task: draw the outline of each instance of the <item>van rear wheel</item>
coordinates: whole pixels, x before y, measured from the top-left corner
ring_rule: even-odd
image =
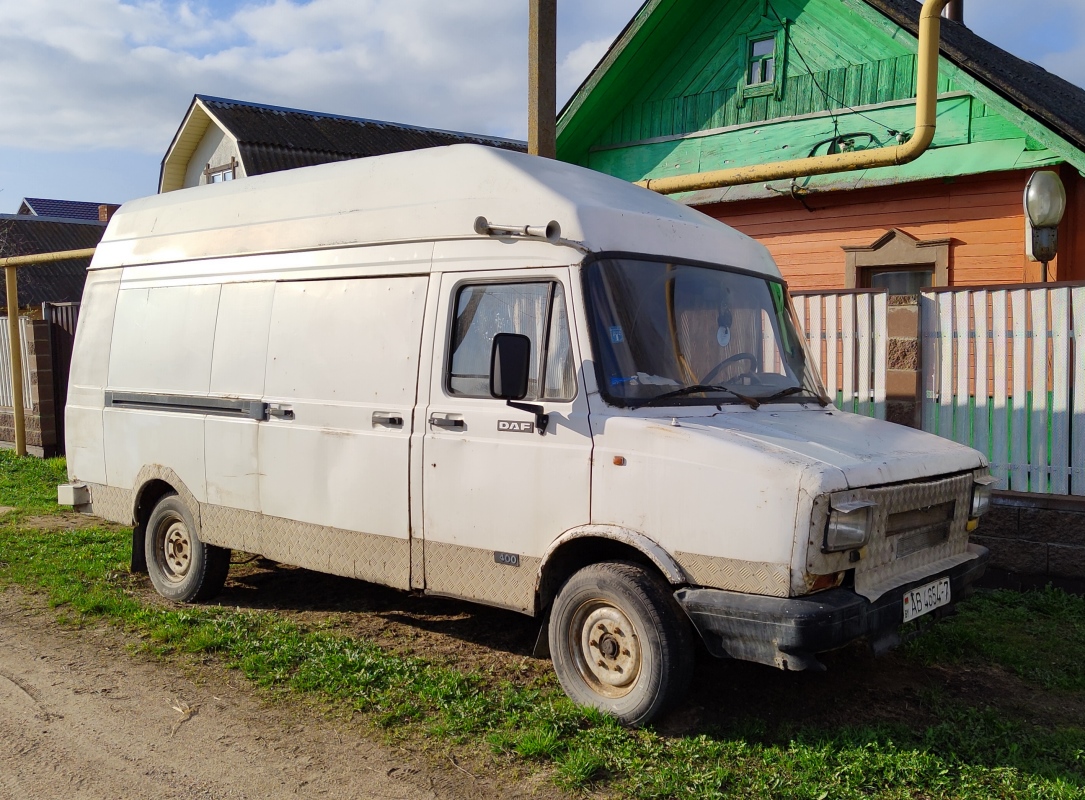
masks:
[[[628,562],[603,562],[583,568],[567,580],[554,601],[549,628],[549,643],[555,671],[564,690],[575,702],[600,709],[628,725],[643,725],[672,706],[686,693],[692,673],[693,647],[689,624],[667,586],[643,566]]]
[[[168,494],[161,498],[151,513],[146,529],[145,549],[149,578],[160,595],[176,602],[193,602],[210,599],[221,591],[228,573],[230,561],[230,550],[202,543],[196,535],[196,530],[190,511],[176,494]]]

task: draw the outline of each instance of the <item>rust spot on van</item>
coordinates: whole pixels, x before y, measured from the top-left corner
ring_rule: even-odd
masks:
[[[824,575],[815,575],[807,573],[803,574],[804,583],[807,592],[811,593],[837,587],[841,584],[844,576],[843,572]]]

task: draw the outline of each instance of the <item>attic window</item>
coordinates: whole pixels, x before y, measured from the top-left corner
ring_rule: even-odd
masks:
[[[204,171],[205,183],[219,183],[233,180],[237,177],[236,172],[238,163],[235,157],[231,157],[230,164],[213,167],[208,163]]]
[[[752,41],[750,47],[750,54],[748,86],[760,85],[774,82],[775,76],[775,63],[776,41],[774,37]]]
[[[745,67],[739,81],[737,101],[739,107],[743,107],[747,99],[772,96],[779,102],[783,96],[789,21],[764,17],[752,28],[740,36],[740,52],[745,52]]]

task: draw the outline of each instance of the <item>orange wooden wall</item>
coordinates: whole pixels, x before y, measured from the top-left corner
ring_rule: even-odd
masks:
[[[1041,267],[1025,257],[1023,191],[1031,170],[959,178],[951,182],[931,181],[887,187],[807,195],[806,200],[813,214],[794,199],[785,197],[699,207],[702,211],[761,241],[770,250],[792,290],[844,289],[846,260],[842,246],[869,246],[895,227],[920,240],[952,238],[949,277],[951,285],[1007,284],[1041,280]],[[1048,268],[1051,279],[1085,279],[1085,183],[1074,169],[1061,172],[1072,202],[1060,233],[1061,257]]]
[[[1063,279],[1080,281],[1085,279],[1085,179],[1075,169],[1064,166],[1061,174],[1068,193],[1068,211],[1063,224],[1060,228],[1060,248],[1063,253],[1063,272],[1058,276]]]

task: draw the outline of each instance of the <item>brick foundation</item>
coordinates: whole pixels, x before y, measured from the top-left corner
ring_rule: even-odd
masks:
[[[991,510],[983,519],[972,540],[992,550],[992,559],[984,580],[985,585],[1019,589],[1039,587],[1049,583],[1076,592],[1085,593],[1085,499],[1041,496],[1007,492],[996,493]]]
[[[31,407],[25,409],[26,439],[29,452],[47,457],[55,456],[61,452],[57,431],[57,414],[64,411],[55,407],[54,386],[50,340],[49,323],[42,320],[34,320],[27,328],[28,337]],[[0,444],[14,445],[15,437],[13,408],[0,406]]]

